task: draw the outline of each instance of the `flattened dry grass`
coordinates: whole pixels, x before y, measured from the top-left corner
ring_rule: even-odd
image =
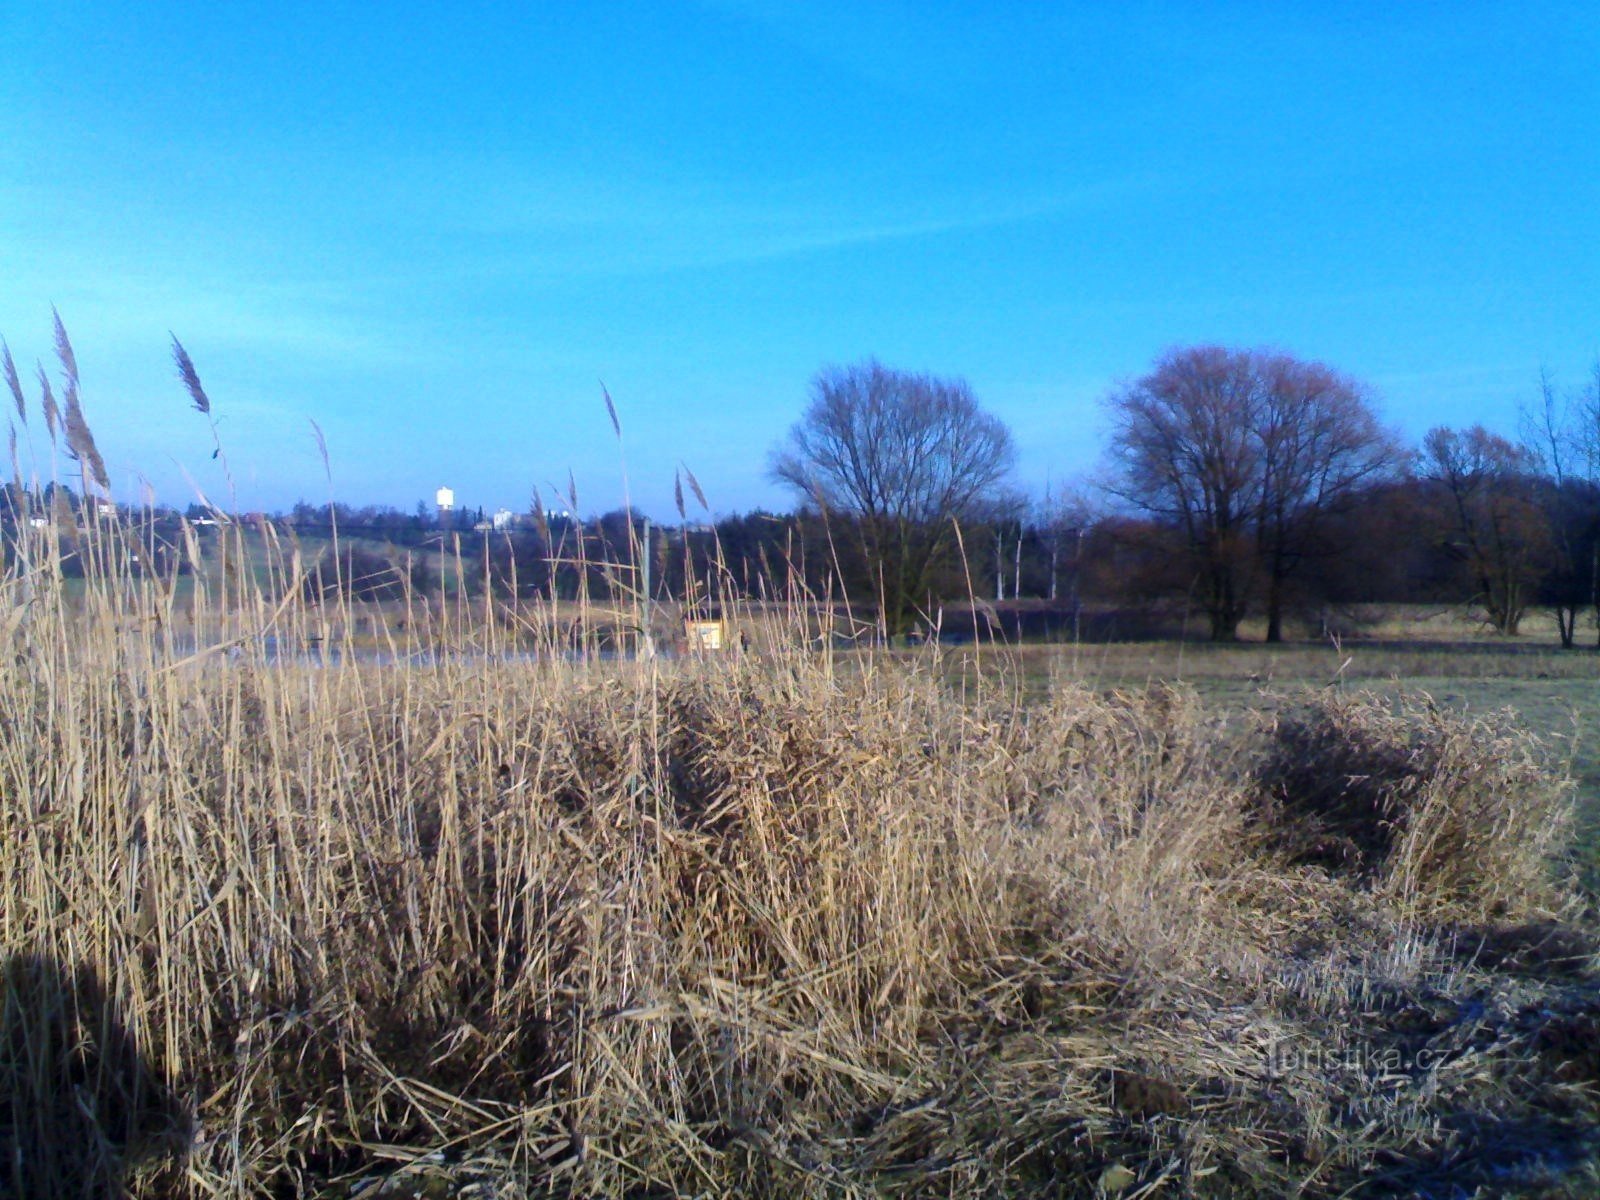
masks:
[[[1537,768],[1524,737],[1500,724],[1355,698],[1257,722],[1222,718],[1181,688],[1102,694],[1068,684],[1027,705],[1001,680],[952,691],[939,664],[880,662],[846,673],[798,650],[670,663],[497,655],[494,625],[418,613],[414,646],[297,660],[268,649],[357,624],[301,600],[290,563],[281,592],[178,613],[168,584],[101,580],[72,604],[48,571],[0,584],[0,932],[7,950],[0,1041],[0,1186],[18,1194],[263,1195],[856,1196],[1351,1194],[1351,1190],[1591,1187],[1600,1072],[1585,1054],[1600,1034],[1590,936],[1549,862],[1568,809],[1565,783]]]
[[[1269,748],[1257,778],[1265,793],[1263,821],[1294,862],[1309,862],[1370,877],[1377,890],[1411,912],[1448,914],[1482,921],[1557,903],[1549,866],[1570,837],[1571,810],[1563,790],[1549,779],[1550,761],[1504,712],[1468,721],[1422,696],[1385,707],[1372,697],[1326,694],[1272,720]]]

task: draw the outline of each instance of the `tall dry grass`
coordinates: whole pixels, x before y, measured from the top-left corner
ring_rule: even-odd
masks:
[[[722,671],[544,661],[510,663],[467,640],[442,653],[449,611],[408,666],[374,665],[351,644],[327,666],[268,657],[267,644],[325,645],[340,619],[299,604],[297,589],[178,603],[176,589],[97,576],[78,598],[49,570],[15,580],[5,714],[5,945],[104,981],[127,1037],[198,1116],[186,1170],[239,1193],[360,1159],[359,1145],[477,1138],[563,1153],[602,1175],[608,1152],[623,1179],[674,1175],[707,1156],[697,1130],[791,1119],[893,1078],[917,1043],[925,1011],[955,987],[956,967],[1003,943],[1005,877],[983,863],[998,797],[962,798],[969,747],[945,725],[963,711],[924,712],[916,688],[855,679],[850,694],[799,656]],[[17,1049],[14,1095],[71,1093],[74,1048],[54,1064]],[[30,976],[18,969],[9,996],[19,1016],[60,1008]],[[29,1108],[10,1113],[25,1172],[58,1128],[29,1129]],[[92,1169],[117,1170],[126,1129]],[[907,770],[905,737],[922,747]]]
[[[263,527],[264,561],[235,526],[208,548],[186,528],[193,580],[139,574],[132,563],[150,528],[90,511],[20,532],[0,592],[0,1151],[0,1187],[17,1196],[398,1194],[645,1196],[770,1195],[1340,1194],[1368,1174],[1459,1181],[1579,1160],[1598,1076],[1545,1048],[1533,1011],[1562,1004],[1578,1041],[1595,1011],[1567,998],[1592,953],[1552,864],[1567,798],[1523,734],[1439,713],[1344,699],[1277,724],[1230,726],[1180,689],[1105,695],[1063,684],[1040,704],[994,673],[953,691],[938,661],[858,660],[848,672],[809,645],[815,613],[801,601],[756,654],[607,659],[554,610],[407,594],[400,623],[306,591],[309,564],[293,541]],[[1281,1047],[1344,1044],[1453,1048],[1432,1067],[1274,1072]],[[1533,1123],[1554,1151],[1531,1159],[1484,1126],[1486,1112]],[[1470,937],[1512,939],[1512,955],[1485,966]],[[68,545],[89,565],[82,583],[59,572]]]

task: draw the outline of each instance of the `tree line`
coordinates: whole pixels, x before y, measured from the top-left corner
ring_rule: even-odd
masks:
[[[794,587],[813,599],[848,602],[888,636],[937,625],[945,605],[1031,610],[1035,628],[1049,632],[1115,612],[1130,633],[1150,614],[1180,610],[1203,614],[1213,640],[1235,640],[1246,617],[1262,617],[1268,642],[1284,640],[1289,622],[1364,601],[1473,604],[1495,631],[1512,636],[1535,606],[1553,611],[1564,646],[1576,645],[1582,627],[1600,628],[1600,370],[1575,389],[1541,378],[1513,440],[1479,426],[1434,429],[1414,448],[1382,420],[1370,388],[1329,365],[1269,350],[1197,346],[1171,350],[1105,400],[1110,436],[1099,475],[1059,494],[1031,500],[1014,486],[1015,437],[962,380],[892,369],[876,361],[823,369],[812,381],[810,401],[771,456],[771,475],[794,495],[795,508],[690,523],[678,487],[679,525],[654,525],[623,510],[582,521],[536,512],[512,530],[475,532],[457,515],[455,534],[476,566],[464,585],[511,595],[614,595],[638,585],[644,560],[655,597],[682,601],[727,593],[772,600]],[[288,516],[303,528],[339,521],[348,532],[370,531],[398,547],[443,543],[433,514],[301,506]]]
[[[1474,604],[1496,631],[1511,636],[1534,605],[1554,612],[1563,645],[1573,646],[1584,619],[1600,632],[1600,363],[1585,385],[1566,390],[1543,376],[1533,403],[1522,405],[1522,435],[1514,441],[1483,428],[1435,428],[1414,449],[1381,421],[1371,389],[1335,368],[1280,352],[1209,345],[1173,349],[1104,401],[1111,432],[1099,478],[1070,497],[1031,506],[1009,489],[1014,440],[1002,424],[980,409],[966,384],[889,370],[874,362],[818,374],[810,404],[773,458],[773,476],[794,490],[802,515],[838,534],[840,578],[881,612],[886,633],[925,618],[940,599],[961,594],[961,574],[969,581],[993,539],[993,598],[1037,596],[1059,601],[1064,542],[1073,600],[1137,608],[1178,603],[1206,615],[1213,640],[1235,640],[1247,615],[1264,617],[1268,642],[1284,639],[1286,619],[1360,601],[1427,601]]]
[[[943,626],[945,608],[994,613],[1023,633],[1023,610],[1037,632],[1082,631],[1085,613],[1101,631],[1131,633],[1174,611],[1202,614],[1215,641],[1237,640],[1246,617],[1262,617],[1268,642],[1333,606],[1388,601],[1472,604],[1496,632],[1514,636],[1531,608],[1550,610],[1566,647],[1591,627],[1600,646],[1600,364],[1575,388],[1542,376],[1523,405],[1514,439],[1481,427],[1433,429],[1414,447],[1381,420],[1371,389],[1332,366],[1271,350],[1205,345],[1172,349],[1104,399],[1109,437],[1098,474],[1056,494],[1030,499],[1014,485],[1015,437],[962,380],[894,369],[874,360],[819,371],[804,411],[771,453],[770,475],[793,495],[793,509],[690,520],[678,480],[678,524],[655,524],[623,509],[585,520],[534,503],[507,528],[494,528],[477,513],[299,503],[286,513],[249,515],[310,539],[343,533],[341,553],[315,569],[305,585],[314,596],[336,591],[372,599],[452,588],[513,598],[635,595],[646,585],[655,599],[705,604],[712,597],[847,603],[884,637]],[[143,569],[182,569],[180,526],[203,527],[219,514],[194,505],[187,514],[149,507]],[[61,483],[24,496],[19,482],[0,490],[0,525],[78,511],[82,499]],[[65,424],[74,459],[91,463],[89,435]],[[76,398],[70,347],[58,325],[69,398]],[[204,393],[179,346],[180,375],[191,394]],[[21,387],[5,372],[24,417]]]

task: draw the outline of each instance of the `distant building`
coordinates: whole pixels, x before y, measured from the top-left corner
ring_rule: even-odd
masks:
[[[516,515],[510,509],[500,508],[492,515],[492,528],[496,531],[504,531],[512,528],[516,521]]]
[[[685,636],[690,650],[717,652],[723,650],[726,643],[726,622],[721,619],[696,619],[692,617],[684,619]]]

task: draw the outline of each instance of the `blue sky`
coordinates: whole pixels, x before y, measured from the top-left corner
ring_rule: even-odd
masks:
[[[411,506],[448,482],[464,504],[525,508],[532,489],[576,477],[585,512],[620,504],[624,472],[599,393],[602,378],[619,406],[633,500],[667,517],[675,465],[689,464],[719,511],[787,503],[766,477],[767,453],[801,411],[817,368],[875,355],[891,365],[964,376],[1019,437],[1019,483],[1033,491],[1091,469],[1101,446],[1101,398],[1169,346],[1201,341],[1276,346],[1331,363],[1370,383],[1402,432],[1480,421],[1510,431],[1543,366],[1576,385],[1600,352],[1600,11],[1586,4],[791,4],[762,0],[669,4],[157,4],[18,0],[0,11],[0,328],[25,370],[49,352],[52,303],[68,323],[84,378],[84,404],[120,493],[133,497],[143,477],[169,502],[226,491],[203,419],[188,409],[169,362],[168,329],[185,341],[213,399],[241,507],[276,507],[329,493],[309,421],[325,430],[338,499]]]

